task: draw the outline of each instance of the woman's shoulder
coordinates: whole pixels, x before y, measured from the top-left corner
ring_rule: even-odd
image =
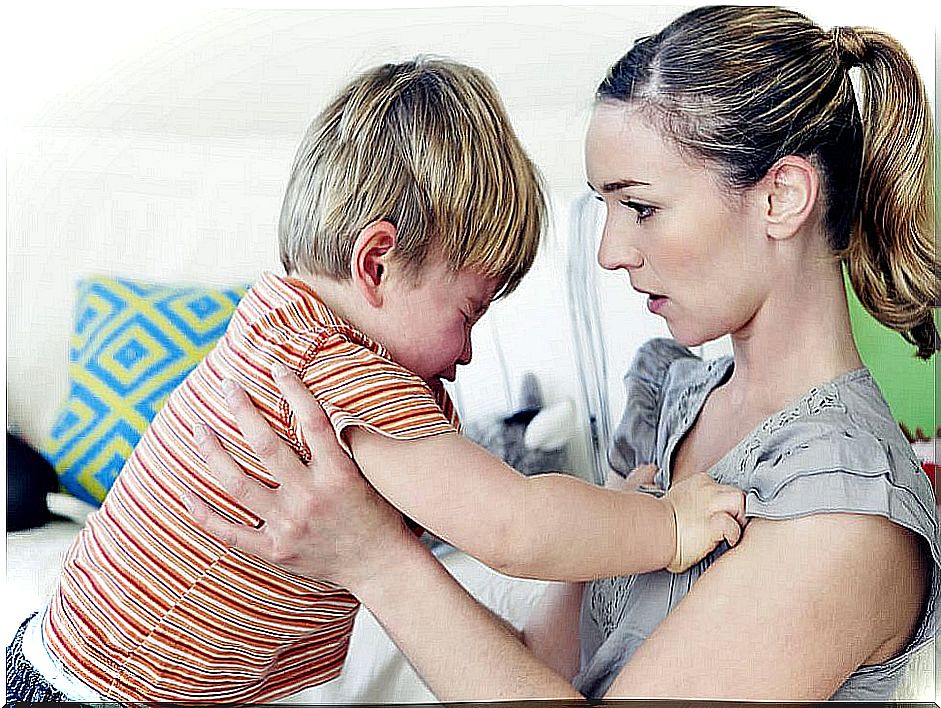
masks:
[[[812,497],[819,504],[852,504],[846,497],[851,491],[856,497],[861,486],[886,485],[894,490],[891,496],[907,493],[924,506],[933,501],[929,480],[921,471],[917,458],[894,419],[876,383],[864,368],[843,375],[827,383],[813,388],[793,404],[765,420],[741,445],[736,460],[741,484],[755,496],[754,503],[764,505],[776,504],[779,514],[785,486],[796,482],[809,485],[818,490]],[[858,498],[853,503],[865,506],[866,502]],[[874,499],[869,502],[875,507],[878,500]]]
[[[941,558],[938,523],[933,490],[910,444],[906,440],[869,372],[862,368],[813,389],[792,406],[769,418],[740,447],[722,476],[731,477],[745,491],[747,515],[776,519],[796,518],[812,514],[839,512],[877,515],[888,519],[924,537],[937,563]]]
[[[809,456],[820,460],[823,467],[825,460],[846,460],[853,469],[884,469],[888,472],[906,472],[918,465],[914,452],[904,437],[875,381],[865,368],[843,374],[830,381],[812,388],[790,405],[765,420],[746,441],[746,452],[752,453],[757,470],[784,463],[794,455],[803,455],[805,462]]]
[[[766,420],[742,445],[719,476],[740,486],[746,494],[746,516],[777,520],[798,519],[820,514],[856,514],[878,519],[882,526],[869,524],[868,529],[884,528],[878,540],[887,548],[897,548],[899,558],[904,558],[902,543],[911,542],[897,532],[901,527],[921,538],[931,560],[928,600],[908,648],[896,661],[869,668],[869,673],[878,677],[901,666],[915,648],[934,635],[935,619],[934,607],[941,593],[941,543],[933,490],[911,447],[903,435],[875,381],[867,370],[861,369],[843,375],[811,390],[793,405]],[[851,685],[868,680],[864,675],[854,675]]]

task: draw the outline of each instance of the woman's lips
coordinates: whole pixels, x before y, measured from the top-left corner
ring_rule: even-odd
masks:
[[[661,310],[667,301],[667,297],[651,294],[649,294],[647,302],[647,306],[649,311],[654,314],[659,314]]]

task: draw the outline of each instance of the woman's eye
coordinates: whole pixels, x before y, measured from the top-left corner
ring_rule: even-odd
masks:
[[[635,211],[636,213],[636,220],[639,225],[641,223],[653,215],[657,211],[656,207],[631,200],[626,200],[621,202],[625,206]]]

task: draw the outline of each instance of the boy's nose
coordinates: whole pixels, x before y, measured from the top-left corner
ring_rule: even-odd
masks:
[[[459,365],[466,365],[470,363],[473,355],[472,344],[469,336],[466,342],[465,347],[456,363]]]

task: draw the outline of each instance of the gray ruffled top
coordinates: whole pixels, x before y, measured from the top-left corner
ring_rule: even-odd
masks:
[[[866,369],[858,369],[808,391],[796,403],[766,419],[709,471],[717,481],[739,487],[745,492],[747,516],[780,519],[838,511],[882,515],[924,537],[934,561],[928,596],[921,623],[904,652],[886,663],[859,667],[832,698],[836,700],[890,700],[912,654],[935,636],[935,609],[941,587],[941,547],[933,490],[912,449],[900,431],[879,388]],[[643,345],[625,377],[626,409],[608,454],[612,469],[624,475],[639,464],[654,463],[659,469],[654,482],[662,489],[668,488],[672,456],[680,439],[691,427],[710,392],[729,377],[734,363],[730,357],[705,362],[671,339],[655,339]],[[598,580],[586,587],[581,610],[581,670],[574,683],[588,697],[601,697],[629,658],[713,562],[729,548],[724,543],[684,573],[674,574],[664,571]]]

